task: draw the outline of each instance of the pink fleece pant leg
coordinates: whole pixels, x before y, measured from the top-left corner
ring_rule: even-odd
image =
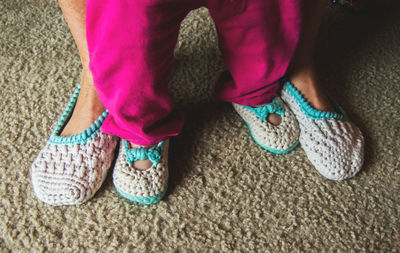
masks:
[[[280,87],[279,80],[284,76],[296,48],[300,35],[302,16],[302,1],[286,0],[266,0],[232,1],[231,9],[228,4],[218,5],[219,1],[209,0],[209,10],[215,22],[219,39],[219,43],[224,61],[228,71],[222,74],[217,85],[218,97],[223,101],[246,105],[258,105],[270,102],[278,94]]]
[[[150,145],[180,133],[183,125],[183,115],[173,112],[173,104],[167,90],[173,61],[173,54],[179,31],[180,23],[190,10],[207,5],[216,24],[221,48],[225,63],[229,73],[222,76],[218,89],[219,98],[225,101],[249,105],[255,105],[269,102],[277,93],[279,89],[278,81],[285,73],[298,41],[300,29],[300,0],[148,0],[87,0],[87,35],[90,58],[90,67],[100,99],[110,113],[103,124],[102,131],[115,135],[139,145]]]
[[[173,54],[179,31],[179,25],[189,10],[180,1],[152,0],[87,0],[87,36],[90,59],[90,68],[93,74],[95,85],[100,99],[110,113],[102,127],[103,132],[114,134],[139,145],[148,145],[157,143],[179,133],[183,125],[183,116],[179,113],[173,113],[173,104],[167,90],[173,59]]]

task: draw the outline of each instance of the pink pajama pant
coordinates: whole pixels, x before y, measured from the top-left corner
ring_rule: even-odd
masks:
[[[90,59],[90,66],[99,98],[110,113],[102,127],[103,132],[114,134],[139,145],[150,145],[166,139],[170,136],[178,135],[183,125],[182,114],[173,112],[173,103],[167,90],[173,62],[173,55],[181,22],[191,10],[204,6],[208,8],[217,28],[220,49],[229,74],[222,78],[217,86],[219,100],[246,105],[256,105],[270,102],[280,89],[279,81],[284,75],[297,45],[301,26],[301,0],[87,0],[87,36]]]

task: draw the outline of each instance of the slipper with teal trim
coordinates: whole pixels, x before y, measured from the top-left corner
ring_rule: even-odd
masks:
[[[340,106],[331,99],[335,112],[329,112],[317,110],[312,107],[301,94],[290,82],[286,81],[283,88],[281,97],[288,105],[295,115],[299,123],[300,129],[300,143],[309,159],[316,169],[325,177],[332,180],[343,180],[352,177],[361,170],[364,157],[364,138],[359,128],[349,121],[348,117]]]
[[[285,154],[292,150],[298,145],[299,131],[297,120],[291,111],[279,97],[275,97],[271,103],[261,107],[254,107],[241,105],[232,103],[233,107],[244,120],[246,123],[255,142],[268,151],[278,154]],[[275,125],[267,121],[268,114],[278,114],[282,119],[280,125]]]
[[[167,191],[168,177],[168,156],[169,140],[160,142],[157,146],[150,148],[129,148],[128,142],[125,140],[121,140],[120,149],[113,173],[113,182],[118,193],[129,200],[143,204],[154,204],[159,202],[163,197]],[[152,166],[145,170],[136,169],[133,165],[133,163],[139,160],[148,160],[152,161]]]
[[[76,135],[65,137],[59,135],[71,116],[80,91],[80,86],[78,86],[47,143],[43,148],[33,163],[30,170],[33,189],[38,199],[50,205],[74,205],[83,203],[88,200],[95,194],[102,184],[111,165],[114,155],[114,150],[118,142],[117,137],[101,132],[101,125],[108,114],[107,110],[88,128],[81,133]]]

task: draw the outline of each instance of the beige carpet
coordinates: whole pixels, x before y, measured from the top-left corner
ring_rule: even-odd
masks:
[[[229,105],[217,101],[214,97],[214,82],[224,68],[216,44],[215,32],[207,10],[203,9],[192,12],[184,22],[176,55],[175,71],[171,87],[177,106],[184,109],[187,116],[187,123],[181,136],[172,139],[170,188],[165,199],[157,205],[147,207],[132,203],[116,194],[109,176],[99,192],[86,205],[66,207],[52,207],[38,202],[34,196],[29,177],[29,166],[49,135],[53,126],[79,80],[80,68],[78,54],[56,1],[32,0],[1,0],[0,5],[0,141],[0,252],[7,252],[233,252],[400,252],[400,174],[399,170],[400,90],[400,6],[396,5],[387,10],[365,16],[355,15],[342,9],[328,9],[318,42],[318,67],[326,89],[338,100],[366,135],[366,161],[362,172],[353,179],[342,182],[332,182],[321,177],[311,165],[300,146],[287,155],[275,155],[264,151],[253,142],[245,125]]]

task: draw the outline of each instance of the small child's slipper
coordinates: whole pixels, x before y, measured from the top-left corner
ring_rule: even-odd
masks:
[[[299,129],[297,121],[295,116],[280,98],[276,97],[272,102],[264,106],[255,108],[255,107],[241,105],[232,103],[233,107],[244,120],[246,123],[255,142],[268,151],[278,154],[282,154],[287,153],[293,149],[298,145]],[[282,119],[280,125],[275,125],[267,121],[268,114],[278,114]]]
[[[118,193],[129,200],[143,204],[154,204],[159,202],[163,197],[167,191],[168,179],[168,156],[169,140],[160,142],[157,146],[150,148],[129,148],[127,140],[121,140],[119,154],[115,166],[113,174],[113,182]],[[148,159],[152,162],[152,166],[145,170],[140,170],[133,167],[133,162],[140,160],[146,160]]]

